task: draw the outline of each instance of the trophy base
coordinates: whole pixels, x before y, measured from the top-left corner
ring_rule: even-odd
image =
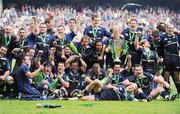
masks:
[[[114,61],[114,63],[121,63],[121,60],[118,58],[117,57]]]

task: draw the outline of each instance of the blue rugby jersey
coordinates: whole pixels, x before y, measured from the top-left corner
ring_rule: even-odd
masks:
[[[92,26],[87,26],[89,27],[85,28],[84,33],[84,35],[86,35],[90,37],[92,39],[90,40],[96,41],[94,40],[98,40],[102,41],[104,36],[106,36],[108,39],[111,35],[112,34],[103,27],[98,26],[97,28],[92,28]]]

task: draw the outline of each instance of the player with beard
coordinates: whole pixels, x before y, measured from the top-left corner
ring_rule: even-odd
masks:
[[[156,98],[159,94],[166,100],[175,100],[176,96],[176,94],[175,94],[171,96],[169,94],[166,90],[166,88],[169,88],[169,84],[165,81],[164,82],[164,78],[161,76],[159,76],[153,75],[147,72],[143,72],[143,70],[142,65],[138,64],[135,67],[133,77],[132,75],[131,81],[137,84],[137,88],[138,87],[136,92],[135,93],[135,97],[138,99],[147,99],[149,101]],[[151,89],[150,86],[150,85],[153,80],[154,82],[158,83],[158,85],[155,89]]]

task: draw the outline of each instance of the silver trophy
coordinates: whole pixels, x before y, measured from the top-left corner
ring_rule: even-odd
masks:
[[[111,51],[114,53],[115,57],[114,58],[114,62],[121,62],[121,60],[119,58],[121,57],[123,49],[123,40],[121,39],[115,39],[117,40],[112,40],[112,47],[111,45],[112,48],[110,49],[114,49]]]

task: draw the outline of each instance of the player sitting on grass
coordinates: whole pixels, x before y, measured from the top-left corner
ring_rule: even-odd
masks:
[[[88,85],[87,89],[90,91],[94,90],[95,91],[97,92],[93,95],[89,95],[83,96],[79,98],[77,97],[73,98],[69,98],[65,100],[81,100],[92,101],[107,100],[128,100],[132,101],[134,98],[135,97],[131,94],[129,94],[127,93],[132,91],[128,91],[132,89],[127,87],[126,89],[124,86],[120,85],[113,86],[113,88],[103,88],[102,84],[99,80],[95,80],[94,82],[89,85]]]
[[[169,88],[169,84],[165,81],[164,80],[162,76],[155,76],[149,73],[143,72],[142,66],[139,64],[138,63],[135,67],[134,72],[134,74],[131,81],[137,84],[138,88],[135,94],[135,97],[138,99],[147,99],[149,101],[155,98],[160,94],[164,99],[169,100],[175,100],[176,96],[176,94],[171,96],[169,94],[166,90],[166,88]],[[153,81],[159,84],[157,86],[155,89],[151,90],[150,85],[150,84]]]
[[[69,77],[68,83],[69,81],[69,87],[67,89],[69,97],[73,97],[77,95],[79,92],[79,91],[84,89],[85,87],[84,82],[83,84],[84,80],[84,77],[82,77],[82,73],[83,75],[86,71],[87,66],[83,59],[82,60],[82,56],[80,54],[78,55],[74,55],[70,57],[70,58],[66,60],[65,65],[66,68],[65,71]]]
[[[116,90],[120,89],[119,88],[115,87],[120,85],[122,86],[128,90],[128,94],[132,94],[133,96],[133,92],[137,89],[137,84],[135,83],[130,82],[128,79],[128,74],[130,70],[131,66],[131,57],[132,56],[128,55],[128,62],[125,68],[123,68],[125,69],[121,68],[121,66],[119,62],[114,63],[114,66],[112,70],[111,68],[107,69],[109,80],[108,84],[104,87],[108,88],[112,88]]]
[[[49,92],[48,88],[49,90],[49,84],[50,86],[53,81],[52,67],[50,63],[46,62],[44,65],[44,67],[43,71],[40,71],[34,79],[34,83],[36,87],[36,89],[38,89],[41,93],[42,91],[43,95],[46,95],[47,96]]]
[[[130,86],[134,86],[132,87],[136,88],[136,84],[129,81],[128,78],[128,74],[130,70],[131,66],[131,57],[132,56],[128,55],[128,60],[127,64],[125,68],[122,68],[119,62],[115,62],[114,65],[113,69],[114,70],[110,69],[107,70],[111,70],[112,70],[108,74],[110,83],[108,84],[113,85],[122,85],[126,87]]]
[[[49,86],[50,91],[51,91],[53,92],[49,95],[49,99],[61,98],[64,97],[68,96],[68,93],[66,89],[69,87],[69,78],[67,74],[66,74],[64,70],[65,70],[65,67],[64,62],[60,62],[58,65],[57,74],[55,75],[56,77],[52,84]]]
[[[137,87],[137,85],[136,84],[131,82],[127,79],[128,71],[130,70],[131,66],[131,57],[129,54],[128,59],[128,63],[126,67],[124,68],[126,69],[124,69],[120,67],[120,63],[115,63],[114,68],[113,66],[113,70],[109,68],[108,70],[107,68],[107,77],[102,78],[104,79],[98,80],[98,79],[91,81],[91,82],[86,88],[84,91],[84,93],[89,92],[99,93],[100,92],[102,88],[110,89],[114,89],[113,90],[118,92],[119,91],[119,87],[124,88],[126,88],[128,92],[133,93],[134,91]],[[99,64],[94,64],[94,68],[97,65]],[[94,71],[98,70],[96,69],[97,70],[92,70]],[[88,76],[87,78],[89,78]]]
[[[85,81],[87,85],[86,89],[85,89],[84,93],[97,93],[101,90],[98,89],[100,89],[106,84],[107,84],[109,78],[108,78],[106,73],[104,69],[99,67],[101,66],[97,63],[94,63],[92,68],[87,71],[87,75],[85,79]],[[87,89],[88,88],[90,89]]]
[[[10,91],[12,87],[12,85],[14,82],[14,78],[12,76],[8,76],[10,75],[10,65],[8,59],[6,58],[5,57],[7,50],[8,49],[2,46],[0,48],[0,92],[4,93],[3,94],[4,99],[5,98],[9,98],[10,96]]]

